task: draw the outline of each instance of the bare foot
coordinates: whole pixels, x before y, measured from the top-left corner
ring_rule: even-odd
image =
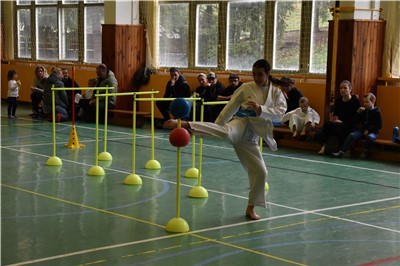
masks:
[[[163,128],[173,129],[177,127],[177,120],[172,119],[168,119],[170,120],[165,121],[163,125]]]
[[[300,136],[305,136],[306,135],[306,131],[302,131],[300,134]]]
[[[292,138],[296,138],[297,136],[297,131],[295,131],[292,136]]]
[[[259,220],[261,217],[256,214],[254,210],[254,206],[250,205],[248,205],[246,211],[246,217],[247,217],[253,220]]]

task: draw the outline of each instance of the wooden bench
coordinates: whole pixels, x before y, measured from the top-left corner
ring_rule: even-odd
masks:
[[[132,110],[114,109],[109,109],[109,113],[111,114],[109,118],[109,122],[112,124],[126,126],[132,127],[133,112]],[[147,118],[151,116],[151,112],[143,111],[136,111],[136,127],[141,128],[142,128],[145,123],[146,119]]]
[[[318,151],[322,146],[318,143],[310,141],[293,140],[291,137],[293,133],[292,133],[287,125],[283,125],[275,127],[273,131],[275,140],[276,140],[279,146],[291,148],[309,150],[314,151]],[[381,139],[377,139],[374,143],[374,149],[370,152],[368,156],[370,159],[387,161],[400,162],[400,144],[394,143],[390,140]],[[365,144],[365,140],[357,141],[355,146],[352,150],[352,154],[356,157],[362,153]]]

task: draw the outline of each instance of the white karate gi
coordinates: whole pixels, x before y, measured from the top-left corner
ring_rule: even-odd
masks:
[[[277,146],[276,142],[273,138],[273,126],[272,122],[278,122],[282,119],[287,107],[285,98],[281,90],[271,84],[265,87],[260,87],[254,82],[244,83],[240,88],[238,88],[235,92],[214,123],[206,122],[189,122],[191,129],[194,134],[200,136],[210,136],[225,139],[232,144],[246,172],[247,170],[250,186],[248,205],[261,206],[266,207],[265,194],[265,185],[268,173],[266,166],[259,148],[259,137],[262,137],[266,142],[271,150],[277,150]],[[261,107],[261,114],[257,117],[240,117],[234,116],[240,107],[247,108],[246,103],[251,100],[257,102]]]
[[[283,123],[287,121],[289,121],[289,127],[293,133],[294,131],[294,126],[296,126],[296,131],[302,131],[302,130],[307,122],[319,124],[320,120],[320,117],[318,113],[313,109],[309,107],[308,108],[306,112],[302,112],[301,108],[300,107],[287,113],[283,116],[281,123]]]

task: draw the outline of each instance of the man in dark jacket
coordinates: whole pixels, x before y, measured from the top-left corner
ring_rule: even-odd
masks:
[[[178,68],[174,67],[170,67],[170,75],[171,79],[168,82],[166,86],[165,92],[163,98],[177,98],[179,97],[184,98],[189,98],[191,95],[190,87],[184,77],[180,72]],[[163,121],[158,121],[156,127],[162,129],[162,124],[163,125],[165,121],[169,120],[170,118],[169,108],[171,101],[156,101],[156,105],[163,117]]]

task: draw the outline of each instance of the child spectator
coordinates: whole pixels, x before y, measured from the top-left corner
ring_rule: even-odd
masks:
[[[310,131],[315,130],[318,125],[320,121],[320,117],[318,113],[314,109],[310,108],[309,101],[307,97],[301,97],[299,100],[299,105],[300,107],[285,114],[282,119],[282,123],[289,121],[289,127],[293,133],[292,137],[295,138],[300,134],[301,137],[308,135]]]
[[[19,96],[19,92],[21,85],[21,81],[17,80],[18,76],[17,72],[14,70],[9,70],[8,73],[8,118],[13,119],[17,118],[16,115],[17,103],[17,99]]]
[[[338,157],[348,156],[350,155],[349,151],[355,141],[364,138],[366,139],[365,150],[360,156],[361,159],[365,159],[373,144],[377,138],[379,130],[382,128],[382,119],[380,110],[377,106],[376,108],[375,105],[376,98],[374,94],[369,93],[364,96],[363,102],[363,106],[358,109],[355,117],[356,121],[359,125],[360,129],[352,132],[347,136],[343,145],[339,152],[333,153],[333,156]]]
[[[303,96],[302,92],[295,87],[295,80],[288,77],[283,77],[280,79],[283,83],[288,85],[282,85],[281,88],[283,92],[286,99],[287,104],[287,108],[286,113],[287,113],[294,110],[299,107],[299,101],[302,96],[303,98]]]

